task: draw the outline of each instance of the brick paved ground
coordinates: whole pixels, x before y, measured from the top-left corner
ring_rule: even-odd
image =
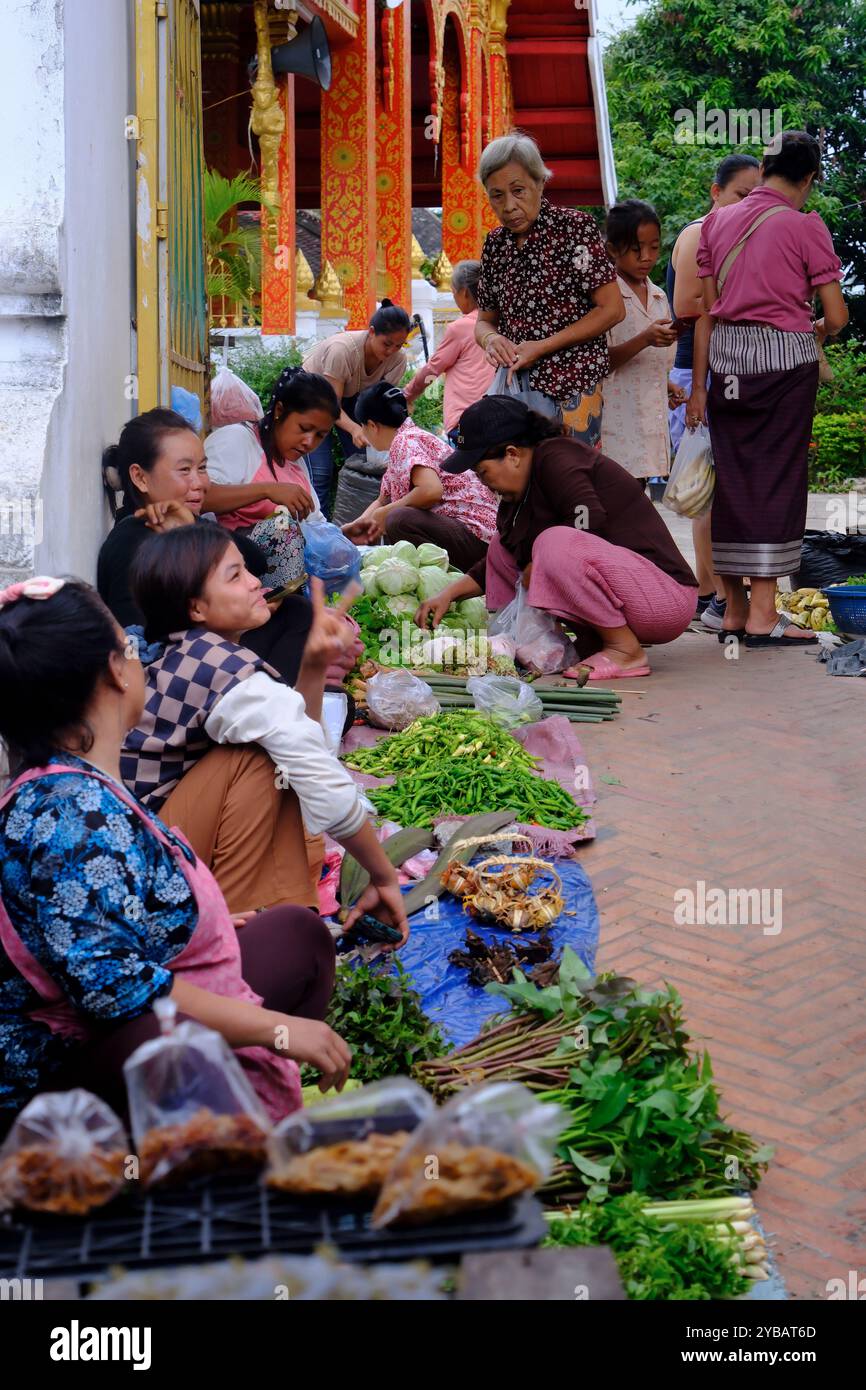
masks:
[[[776,1146],[776,1157],[756,1199],[791,1298],[825,1298],[827,1279],[866,1272],[866,938],[861,907],[866,897],[866,856],[863,837],[866,682],[830,677],[810,652],[741,651],[739,661],[727,661],[714,636],[686,633],[675,643],[651,650],[652,678],[630,683],[618,721],[579,728],[598,794],[598,839],[579,853],[594,886],[601,916],[599,967],[633,975],[649,986],[667,980],[681,992],[692,1035],[710,1050],[726,1110],[733,1122]],[[674,893],[698,882],[726,889],[782,889],[782,930],[766,935],[761,926],[674,925]]]

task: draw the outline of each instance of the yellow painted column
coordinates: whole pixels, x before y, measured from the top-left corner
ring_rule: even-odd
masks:
[[[397,9],[383,8],[379,13],[382,59],[376,103],[376,210],[377,230],[384,263],[381,292],[411,312],[411,207],[412,185],[411,150],[411,39],[408,0]]]
[[[322,258],[333,266],[342,286],[350,328],[366,327],[375,306],[376,268],[376,185],[375,0],[359,0],[359,29],[354,41],[332,51],[332,82],[330,90],[321,94],[321,172]]]

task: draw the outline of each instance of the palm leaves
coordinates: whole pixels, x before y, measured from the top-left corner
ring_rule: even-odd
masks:
[[[207,292],[210,297],[223,297],[240,305],[245,312],[254,313],[261,286],[261,234],[258,226],[237,226],[237,213],[242,204],[256,204],[273,214],[273,207],[262,198],[259,180],[241,173],[228,180],[214,169],[206,169],[204,179],[204,203],[207,280]]]

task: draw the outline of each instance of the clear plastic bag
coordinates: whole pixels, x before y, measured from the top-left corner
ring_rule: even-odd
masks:
[[[122,1123],[105,1102],[81,1088],[63,1092],[47,1092],[37,1095],[17,1117],[0,1151],[0,1210],[10,1207],[79,1216],[110,1201],[124,1188],[126,1176],[125,1166],[130,1154],[129,1141]]]
[[[685,432],[676,453],[662,499],[664,505],[681,516],[695,518],[704,514],[711,506],[715,483],[715,473],[709,431],[705,425],[698,425],[694,430]]]
[[[269,1165],[265,1180],[270,1186],[299,1195],[356,1197],[377,1196],[393,1161],[409,1141],[410,1136],[436,1109],[434,1101],[420,1086],[404,1077],[393,1077],[339,1095],[310,1109],[291,1114],[275,1128],[268,1141]]]
[[[339,527],[329,522],[301,522],[301,529],[304,539],[304,557],[307,574],[322,579],[328,594],[344,590],[351,581],[360,579],[361,563],[361,554],[353,542],[343,535]]]
[[[369,720],[378,727],[393,730],[402,730],[421,717],[438,713],[440,708],[432,689],[425,681],[405,670],[396,670],[392,672],[380,672],[367,681],[366,697]]]
[[[564,635],[556,619],[551,615],[530,605],[522,581],[518,581],[515,598],[490,621],[488,633],[491,638],[499,636],[509,638],[515,643],[516,659],[521,665],[540,674],[551,674],[568,668],[577,661],[578,655],[573,643]]]
[[[551,1172],[558,1137],[567,1123],[567,1115],[559,1106],[539,1102],[527,1088],[513,1081],[470,1088],[459,1093],[422,1123],[395,1160],[387,1176],[373,1214],[372,1224],[375,1229],[393,1224],[416,1225],[496,1205],[540,1185]]]
[[[253,389],[249,386],[229,368],[223,364],[216,372],[211,383],[211,428],[214,430],[230,424],[262,420],[264,412],[260,399]]]
[[[499,367],[486,394],[493,396],[499,395],[508,396],[521,400],[529,409],[547,418],[561,423],[563,418],[562,410],[555,400],[541,392],[534,389],[529,385],[529,373],[525,371],[514,372],[510,385],[508,381],[509,368]]]
[[[339,752],[348,713],[348,698],[345,693],[326,691],[323,696],[322,707],[322,724],[326,743],[330,751],[336,756]]]
[[[488,716],[501,728],[509,730],[521,725],[536,722],[543,717],[543,704],[530,685],[516,677],[492,675],[471,677],[467,682],[467,691],[472,695],[475,708]]]
[[[268,1117],[231,1048],[219,1034],[189,1020],[177,1024],[174,1001],[162,998],[153,1005],[162,1029],[161,1036],[140,1046],[124,1064],[132,1131],[140,1162],[140,1176],[145,1185],[219,1169],[255,1169],[265,1162],[265,1140],[270,1128]]]

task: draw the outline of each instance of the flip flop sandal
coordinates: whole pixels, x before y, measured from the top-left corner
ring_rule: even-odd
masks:
[[[785,631],[790,627],[795,626],[801,631],[805,631],[785,612],[779,614],[778,620],[772,630],[766,634],[755,634],[745,633],[745,646],[752,648],[775,647],[796,648],[818,642],[818,635],[814,632],[808,637],[801,639],[789,639],[784,636]]]
[[[624,669],[618,666],[608,658],[598,654],[591,656],[577,666],[563,672],[563,676],[580,679],[581,669],[589,668],[589,674],[582,683],[594,681],[603,681],[619,679],[628,679],[649,676],[652,669],[647,665],[634,668]]]
[[[718,640],[720,644],[724,644],[728,638],[734,637],[742,641],[747,635],[745,627],[729,630],[720,630],[717,634]]]

